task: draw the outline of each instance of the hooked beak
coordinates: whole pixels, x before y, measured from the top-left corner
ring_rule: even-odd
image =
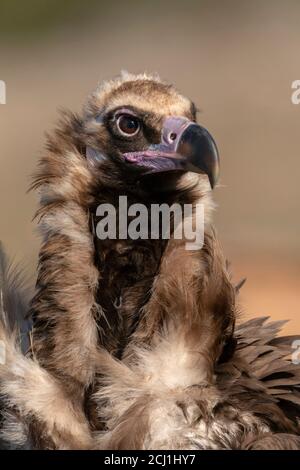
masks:
[[[212,189],[214,187],[219,177],[219,157],[217,148],[213,138],[207,130],[201,126],[185,118],[172,116],[166,119],[163,126],[160,143],[155,145],[151,145],[147,150],[124,153],[123,155],[126,161],[136,165],[145,169],[147,174],[152,173],[164,172],[173,170],[182,171],[190,171],[207,175]]]

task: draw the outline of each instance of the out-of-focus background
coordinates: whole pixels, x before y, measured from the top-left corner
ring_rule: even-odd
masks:
[[[56,120],[58,107],[79,110],[86,96],[98,82],[118,74],[120,70],[157,72],[194,100],[200,109],[199,121],[211,131],[219,145],[222,162],[222,174],[219,188],[214,193],[219,207],[214,218],[220,238],[236,279],[246,276],[248,280],[239,298],[245,315],[271,315],[274,319],[288,318],[292,321],[284,328],[288,332],[300,332],[300,129],[300,107],[291,103],[291,83],[300,77],[300,0],[190,0],[152,1],[50,0],[0,0],[0,79],[7,83],[7,104],[0,107],[0,236],[9,254],[25,264],[29,272],[34,273],[39,242],[32,219],[37,203],[35,194],[26,194],[31,175],[43,150],[44,132],[52,128]]]

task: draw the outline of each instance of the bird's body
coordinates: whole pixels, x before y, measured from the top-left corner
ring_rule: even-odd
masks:
[[[2,429],[4,441],[34,448],[175,449],[259,448],[261,441],[268,445],[299,447],[299,403],[300,369],[288,362],[286,340],[276,340],[277,326],[260,319],[235,327],[237,315],[236,294],[211,223],[212,204],[209,185],[203,173],[207,173],[211,185],[215,184],[218,160],[212,137],[195,122],[195,106],[171,87],[152,77],[126,75],[103,86],[91,96],[81,116],[67,115],[48,143],[48,153],[43,159],[34,185],[41,192],[40,223],[43,235],[36,292],[31,304],[33,323],[31,357],[22,357],[4,323],[0,332],[10,351],[5,365],[0,367],[0,388],[6,399],[6,416]],[[120,196],[126,196],[129,204],[153,204],[204,205],[205,215],[204,245],[202,249],[186,251],[187,239],[150,239],[134,240],[127,238],[100,240],[95,229],[99,220],[97,208],[101,204],[117,205]],[[175,137],[168,141],[170,129]]]

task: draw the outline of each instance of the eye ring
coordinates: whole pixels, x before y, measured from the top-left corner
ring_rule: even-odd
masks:
[[[175,141],[177,137],[177,134],[175,132],[171,132],[169,135],[169,140],[171,141]]]
[[[117,128],[120,134],[127,137],[132,137],[136,135],[140,130],[141,126],[139,121],[138,118],[128,113],[122,113],[117,116],[116,123]]]

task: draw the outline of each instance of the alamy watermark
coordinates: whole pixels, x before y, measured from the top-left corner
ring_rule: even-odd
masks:
[[[99,219],[95,228],[97,237],[101,240],[110,239],[128,239],[136,240],[140,239],[144,240],[149,239],[182,239],[186,240],[185,246],[187,250],[194,250],[203,248],[204,238],[204,204],[183,204],[175,203],[170,206],[166,203],[162,204],[150,204],[150,207],[140,203],[128,205],[127,196],[119,196],[118,207],[108,203],[101,204],[97,207],[96,215]]]
[[[296,365],[299,365],[300,363],[300,338],[298,339],[293,341],[292,344],[292,349],[296,350],[292,353],[292,363]]]
[[[6,362],[6,348],[5,344],[1,339],[0,342],[0,365],[4,365]]]
[[[291,96],[291,100],[294,105],[296,105],[300,104],[300,80],[294,80],[292,83],[291,88],[295,91],[293,91]]]
[[[0,104],[6,104],[6,83],[2,80],[0,80]]]

